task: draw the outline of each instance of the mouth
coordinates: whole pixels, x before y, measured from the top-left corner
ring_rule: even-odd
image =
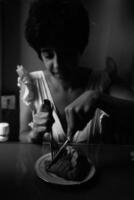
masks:
[[[51,70],[51,74],[55,77],[58,78],[63,79],[63,77],[62,73],[57,70]]]
[[[64,79],[62,80],[66,79],[65,80],[69,78],[70,78],[70,77],[72,73],[73,72],[66,67],[62,68],[57,68],[59,69],[55,68],[51,68],[50,73],[51,71],[51,74],[57,78]]]

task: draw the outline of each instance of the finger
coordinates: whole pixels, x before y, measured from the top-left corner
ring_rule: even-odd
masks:
[[[36,124],[40,124],[38,125],[45,124],[48,122],[46,121],[52,121],[52,118],[51,120],[52,116],[51,118],[48,113],[44,114],[40,113],[37,114],[33,116],[33,122]]]
[[[33,131],[35,134],[44,132],[48,129],[47,128],[46,126],[37,126],[33,128]]]
[[[37,119],[37,121],[43,119],[52,119],[50,120],[54,122],[54,120],[53,115],[52,115],[48,112],[38,112],[40,113],[36,113],[33,117],[33,118],[36,122]]]
[[[47,117],[51,116],[49,112],[39,112],[35,114],[34,117],[35,118],[49,118]]]
[[[49,124],[49,120],[47,119],[40,119],[42,120],[39,119],[37,120],[33,120],[34,126],[41,126],[42,125],[47,126]]]
[[[33,127],[44,126],[49,127],[47,128],[51,129],[54,122],[54,119],[52,118],[50,119],[44,119],[35,121],[34,119],[33,123]]]
[[[43,137],[45,140],[50,141],[51,140],[51,136],[50,132],[46,132]]]

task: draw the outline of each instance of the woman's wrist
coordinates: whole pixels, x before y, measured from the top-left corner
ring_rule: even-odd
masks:
[[[29,139],[28,137],[29,143],[34,143],[41,144],[42,143],[43,135],[35,132],[35,130],[31,130],[29,134]]]

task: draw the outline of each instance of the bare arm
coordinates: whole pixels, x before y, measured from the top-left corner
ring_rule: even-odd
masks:
[[[109,114],[112,119],[114,119],[115,125],[115,130],[116,128],[117,127],[122,126],[123,123],[127,125],[128,124],[133,124],[134,116],[134,94],[130,91],[122,88],[122,89],[115,87],[117,88],[112,88],[111,91],[110,95],[107,95],[102,92],[100,92],[96,90],[88,90],[85,92],[73,102],[69,105],[65,109],[68,126],[68,135],[72,135],[74,134],[76,130],[80,130],[93,118],[95,110],[98,108],[102,109],[105,112]]]

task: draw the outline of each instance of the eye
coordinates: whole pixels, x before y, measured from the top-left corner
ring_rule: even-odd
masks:
[[[53,59],[54,57],[54,51],[51,49],[44,49],[43,52],[45,58],[49,59]]]

